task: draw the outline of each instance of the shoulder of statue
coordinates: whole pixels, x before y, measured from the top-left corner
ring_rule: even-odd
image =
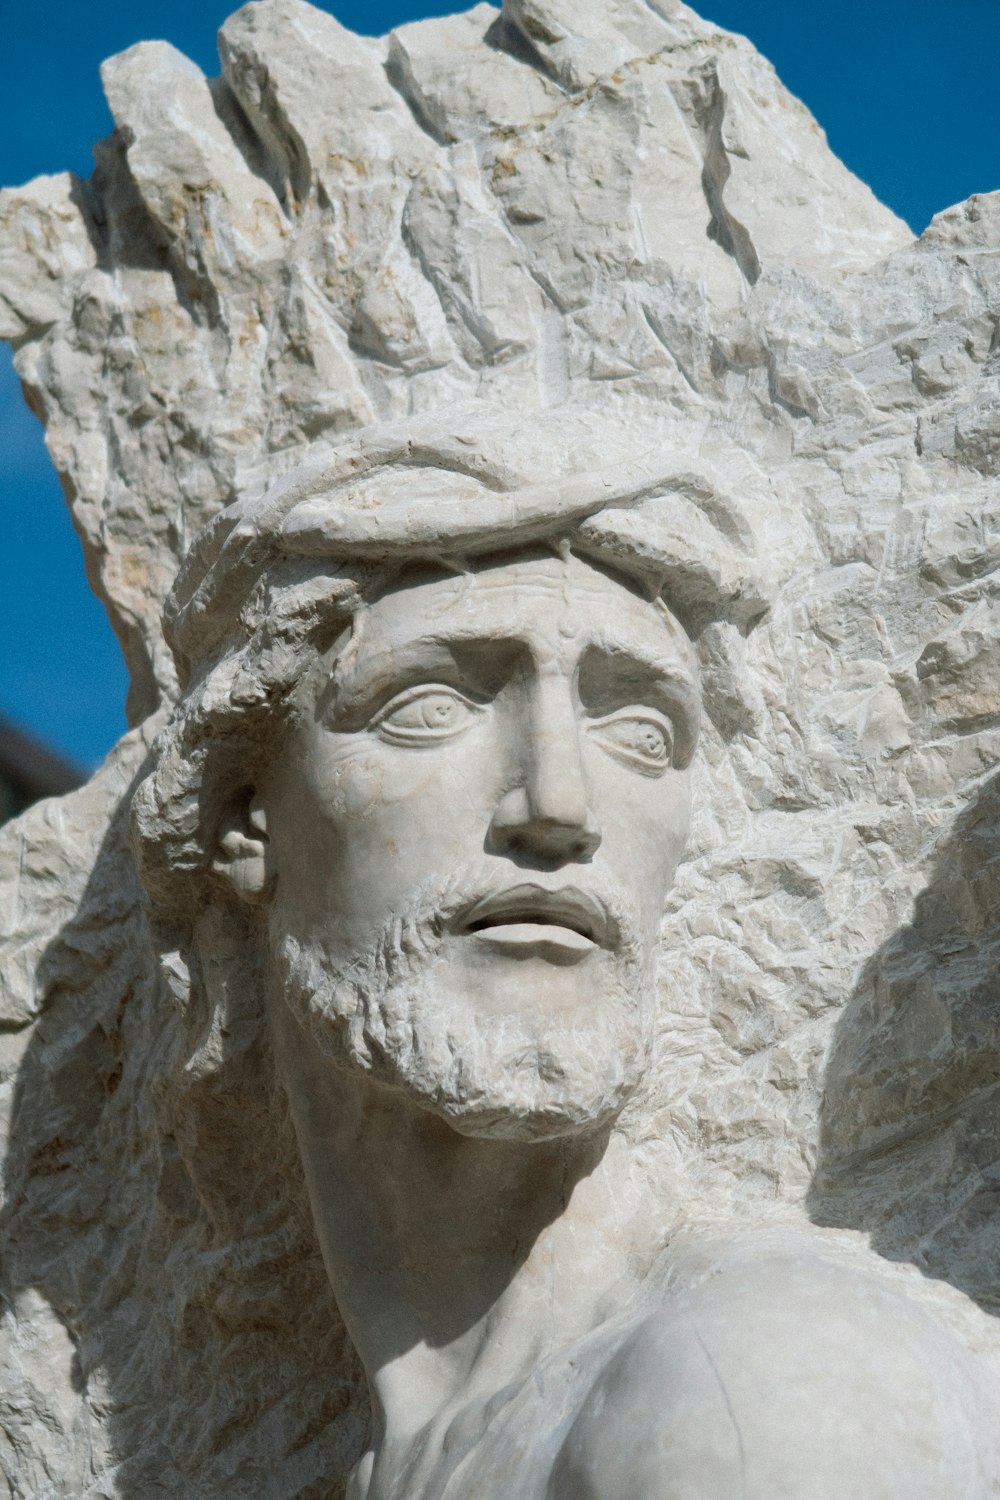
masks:
[[[708,1238],[684,1246],[616,1352],[597,1376],[563,1443],[552,1476],[547,1500],[586,1500],[620,1494],[644,1500],[681,1492],[695,1500],[770,1500],[775,1494],[832,1500],[854,1493],[868,1500],[943,1500],[943,1496],[984,1497],[998,1493],[1000,1453],[993,1437],[1000,1413],[992,1375],[948,1325],[923,1305],[875,1259],[817,1249],[807,1236],[766,1235],[733,1242]]]

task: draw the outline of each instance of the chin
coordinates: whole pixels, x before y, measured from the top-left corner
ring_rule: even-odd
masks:
[[[460,1135],[472,1139],[533,1143],[540,1143],[597,1134],[613,1124],[636,1089],[637,1083],[626,1087],[612,1089],[599,1098],[541,1097],[541,1089],[530,1099],[497,1098],[490,1100],[484,1099],[471,1106],[467,1101],[458,1101],[442,1105],[431,1102],[424,1095],[414,1095],[414,1102],[427,1107]]]
[[[645,1070],[636,1058],[621,1059],[621,1068],[606,1058],[600,1072],[562,1069],[558,1079],[524,1067],[509,1071],[490,1067],[489,1077],[476,1079],[457,1057],[464,1088],[442,1088],[442,1079],[403,1076],[397,1069],[394,1086],[405,1090],[412,1102],[442,1119],[458,1134],[480,1140],[509,1140],[513,1142],[545,1142],[595,1134],[614,1123],[638,1089]]]

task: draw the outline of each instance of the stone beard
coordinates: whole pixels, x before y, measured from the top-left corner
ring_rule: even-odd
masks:
[[[280,907],[270,916],[271,984],[277,1003],[285,1002],[331,1061],[369,1074],[373,1081],[402,1090],[464,1134],[537,1141],[612,1121],[635,1093],[649,1060],[654,1021],[651,966],[624,952],[606,958],[601,1002],[567,1024],[566,1016],[513,1002],[484,1022],[472,995],[456,996],[446,974],[450,946],[463,940],[447,930],[450,919],[474,903],[454,901],[455,888],[480,892],[476,905],[510,893],[482,866],[470,865],[437,897],[391,920],[373,948],[337,970],[283,929]],[[528,910],[536,888],[525,882],[519,896]],[[615,923],[624,938],[627,922]],[[614,910],[605,900],[601,911]]]

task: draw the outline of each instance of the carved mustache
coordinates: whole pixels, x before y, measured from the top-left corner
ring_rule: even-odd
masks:
[[[476,860],[454,870],[445,882],[416,891],[406,910],[397,912],[362,951],[342,954],[342,979],[374,982],[379,971],[388,981],[437,958],[447,941],[491,925],[519,921],[566,926],[581,933],[620,960],[633,963],[642,959],[643,943],[623,899],[606,885],[558,885],[535,879],[510,884],[508,876]],[[269,920],[269,936],[273,952],[284,945],[288,935],[280,911],[273,908]]]

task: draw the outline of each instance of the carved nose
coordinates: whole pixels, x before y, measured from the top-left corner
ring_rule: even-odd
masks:
[[[552,702],[562,694],[542,693],[543,702],[537,705],[533,732],[524,746],[525,760],[522,779],[501,798],[491,822],[491,841],[497,850],[559,863],[589,861],[601,843],[601,834],[591,810],[580,752],[579,729],[568,694],[564,702]]]
[[[588,862],[601,844],[601,834],[592,815],[585,805],[579,813],[574,810],[548,810],[534,803],[528,787],[519,786],[510,790],[499,802],[491,824],[491,842],[500,852],[520,854],[540,859],[545,862]]]

